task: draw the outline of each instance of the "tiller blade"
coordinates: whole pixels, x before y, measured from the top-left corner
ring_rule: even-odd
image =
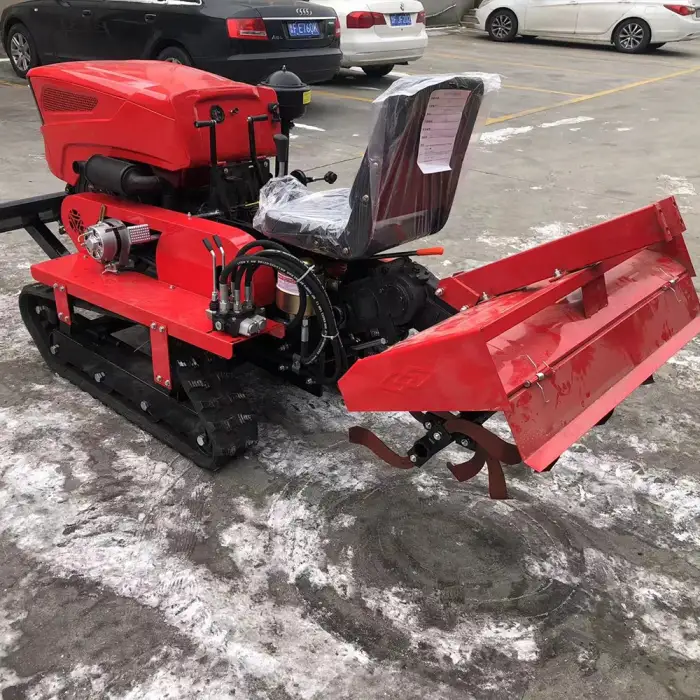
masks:
[[[403,468],[419,465],[454,441],[474,451],[471,461],[449,467],[458,480],[470,479],[487,464],[492,498],[506,495],[500,463],[515,464],[521,461],[537,471],[545,471],[593,426],[607,422],[616,406],[637,387],[650,381],[654,372],[700,332],[700,303],[691,279],[695,274],[682,235],[685,227],[673,197],[486,266],[442,280],[435,294],[458,311],[448,319],[352,366],[339,383],[349,411],[411,411],[429,431],[403,458],[389,449],[375,436],[361,428],[353,428],[351,441],[367,446],[388,463]],[[517,446],[509,445],[480,425],[493,413],[503,411]]]

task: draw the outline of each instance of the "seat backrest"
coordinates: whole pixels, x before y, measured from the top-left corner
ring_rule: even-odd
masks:
[[[377,110],[372,134],[350,194],[351,216],[342,241],[344,258],[358,258],[368,256],[440,231],[448,220],[469,142],[482,111],[485,96],[498,87],[498,77],[493,75],[465,74],[404,78],[396,82],[374,103]]]

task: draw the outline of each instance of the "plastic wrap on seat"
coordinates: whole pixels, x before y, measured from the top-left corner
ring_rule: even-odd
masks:
[[[351,212],[348,187],[316,192],[311,191],[292,175],[272,179],[261,189],[259,199],[259,208],[254,219],[254,226],[271,238],[287,241],[293,245],[318,252],[334,251],[348,224]]]
[[[263,187],[254,226],[266,236],[303,249],[340,259],[353,259],[370,256],[440,231],[448,220],[470,140],[478,139],[489,112],[492,100],[500,86],[500,77],[494,74],[466,73],[429,76],[409,76],[395,82],[373,102],[373,119],[368,145],[352,188],[312,192],[292,177],[274,178]]]

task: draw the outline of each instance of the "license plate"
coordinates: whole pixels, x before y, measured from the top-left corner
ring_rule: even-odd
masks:
[[[320,37],[320,31],[318,22],[312,21],[297,21],[288,23],[288,28],[290,37],[298,38],[309,37]]]
[[[696,9],[695,16],[698,19],[700,19],[700,9]]]
[[[391,26],[411,26],[411,14],[391,14],[390,17],[390,22]]]

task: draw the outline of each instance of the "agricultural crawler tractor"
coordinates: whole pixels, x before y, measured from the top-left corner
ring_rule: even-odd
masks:
[[[422,466],[450,444],[464,447],[466,462],[448,465],[457,480],[467,480],[487,466],[491,497],[507,496],[502,466],[522,463],[543,472],[592,427],[608,420],[616,406],[700,331],[699,305],[679,211],[673,197],[482,267],[439,280],[417,261],[437,248],[410,250],[405,245],[441,231],[449,218],[470,140],[478,133],[498,84],[497,75],[469,74],[402,78],[376,99],[367,149],[350,189],[311,188],[314,179],[301,170],[289,171],[289,135],[308,101],[308,89],[285,69],[258,86],[240,84],[181,65],[146,61],[68,63],[32,69],[28,79],[40,113],[46,157],[51,172],[67,184],[64,192],[0,205],[0,232],[25,228],[50,259],[32,265],[32,283],[18,297],[22,319],[49,368],[203,467],[216,470],[257,443],[257,420],[242,389],[241,374],[252,364],[313,394],[339,390],[350,412],[410,412],[422,433],[404,455],[396,452],[365,427],[352,428],[349,438],[391,466],[406,469]],[[490,416],[503,412],[516,444],[508,443],[484,427]],[[337,176],[329,171],[322,179],[332,185]]]

